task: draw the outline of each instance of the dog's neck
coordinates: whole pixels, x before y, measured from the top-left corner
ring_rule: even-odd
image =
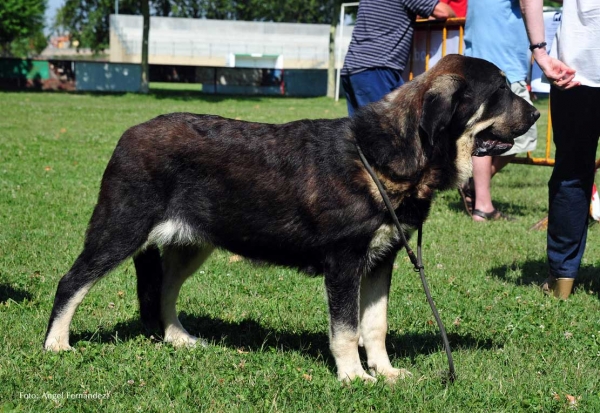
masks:
[[[362,108],[356,115],[360,120],[352,124],[355,138],[378,177],[386,189],[395,208],[410,198],[429,201],[433,198],[434,191],[438,189],[447,189],[438,185],[445,182],[443,169],[436,168],[434,162],[440,155],[435,153],[427,153],[420,140],[414,141],[414,136],[419,136],[418,127],[407,121],[400,125],[397,119],[405,119],[406,115],[395,114],[385,117],[377,115],[383,111],[374,110],[376,106]],[[374,133],[367,133],[360,130],[362,125],[367,125]],[[383,105],[389,103],[382,101],[372,105]]]

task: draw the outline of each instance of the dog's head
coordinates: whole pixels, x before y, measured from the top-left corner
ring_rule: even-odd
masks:
[[[512,148],[515,138],[525,133],[540,116],[539,112],[529,103],[512,92],[510,85],[504,73],[495,65],[485,60],[457,55],[447,55],[418,81],[424,86],[422,109],[419,125],[422,133],[432,145],[445,135],[456,135],[463,136],[472,142],[472,156],[499,155]]]
[[[485,60],[457,55],[448,55],[440,60],[434,67],[386,96],[380,101],[360,108],[353,117],[352,126],[355,138],[360,145],[368,160],[373,163],[381,175],[390,182],[401,182],[419,187],[419,197],[429,197],[432,189],[448,189],[461,183],[472,174],[472,156],[499,155],[513,147],[515,138],[525,133],[540,116],[539,112],[529,103],[512,92],[505,75],[497,66]]]
[[[505,75],[497,66],[485,60],[457,55],[448,55],[440,60],[434,67],[386,96],[379,102],[369,105],[357,112],[355,125],[368,125],[371,132],[355,127],[357,139],[369,152],[368,157],[375,162],[381,172],[394,181],[411,180],[419,170],[431,170],[427,186],[438,189],[447,189],[460,183],[471,175],[472,167],[471,156],[499,155],[513,147],[515,138],[525,133],[540,116],[539,112],[529,103],[512,92]]]

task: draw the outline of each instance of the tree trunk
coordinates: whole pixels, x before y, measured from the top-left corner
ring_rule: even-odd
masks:
[[[329,48],[328,80],[327,87],[327,97],[331,98],[335,98],[336,71],[335,40],[336,24],[334,20],[330,27]]]
[[[149,0],[141,0],[141,6],[143,18],[143,29],[142,48],[141,55],[142,53],[141,70],[142,68],[141,79],[140,92],[146,94],[149,92],[149,75],[148,48],[149,28],[150,24],[149,5]]]
[[[336,80],[336,52],[335,48],[336,40],[336,26],[344,23],[339,21],[341,8],[341,4],[343,0],[335,0],[333,3],[331,21],[329,41],[329,56],[328,73],[327,96],[331,98],[335,98]]]

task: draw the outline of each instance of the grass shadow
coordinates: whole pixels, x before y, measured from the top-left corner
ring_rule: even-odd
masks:
[[[226,101],[234,101],[244,103],[258,103],[267,99],[272,100],[279,99],[283,100],[290,99],[300,100],[307,99],[314,99],[314,97],[308,96],[261,95],[259,94],[254,95],[216,94],[210,94],[199,91],[185,89],[187,90],[153,89],[151,88],[149,92],[146,96],[159,100],[177,100],[186,102],[190,101],[210,103],[218,103]],[[138,94],[130,92],[121,92],[103,91],[101,92],[87,91],[50,90],[32,89],[17,89],[9,91],[13,93],[21,93],[60,94],[80,95],[94,97],[104,97],[108,96],[121,97],[130,94]],[[144,96],[142,93],[138,95]]]
[[[596,297],[600,299],[600,269],[590,265],[586,265],[581,267],[578,275],[575,281],[574,286],[575,289],[582,288],[586,291],[596,295]]]
[[[261,351],[271,349],[282,352],[297,352],[306,357],[324,362],[331,370],[335,372],[335,362],[329,348],[329,337],[325,332],[288,332],[265,327],[255,320],[245,319],[239,322],[232,322],[213,317],[190,314],[183,312],[179,315],[182,323],[190,333],[199,335],[210,343],[215,343],[236,349],[242,348],[246,351]],[[430,354],[444,351],[440,335],[433,333],[416,333],[402,334],[391,330],[387,338],[387,348],[391,358],[409,358],[413,364],[417,357],[424,354]],[[75,344],[79,341],[87,341],[105,343],[114,343],[132,340],[139,336],[154,337],[157,341],[162,335],[154,331],[148,331],[137,318],[116,324],[111,330],[90,332],[86,331],[72,334],[71,343]],[[490,339],[480,339],[467,334],[450,333],[449,338],[452,349],[492,349],[502,345]]]
[[[7,302],[8,300],[12,300],[16,302],[21,302],[27,300],[31,300],[32,296],[28,291],[14,288],[7,284],[0,284],[0,304]]]
[[[267,99],[271,101],[274,100],[290,100],[288,99],[303,100],[314,99],[314,96],[296,96],[274,95],[268,95],[254,94],[250,95],[228,94],[217,94],[207,93],[197,90],[176,90],[155,88],[157,89],[150,88],[148,95],[158,100],[171,99],[175,100],[190,101],[192,100],[210,103],[217,103],[225,101],[248,102],[256,103]]]
[[[538,286],[546,279],[548,271],[548,266],[546,260],[530,260],[522,263],[514,263],[510,265],[499,266],[491,269],[490,272],[496,278],[515,283],[517,285],[533,285]],[[581,288],[596,295],[600,300],[600,269],[590,265],[582,265],[579,271],[579,274],[574,283],[574,290]],[[510,275],[520,268],[520,275],[516,278]]]
[[[547,275],[547,263],[543,260],[531,260],[521,263],[515,262],[509,265],[504,265],[491,268],[488,272],[494,277],[508,282],[512,282],[517,285],[521,286],[532,285],[540,285]],[[513,273],[520,268],[520,273],[518,277],[511,276]]]
[[[418,356],[426,354],[431,354],[445,351],[440,333],[415,333],[401,334],[392,331],[388,336],[387,342],[389,355],[392,357],[409,358],[413,364]],[[491,350],[502,346],[502,343],[495,342],[489,338],[478,338],[469,334],[447,333],[451,350],[455,351],[461,349],[478,349]]]
[[[531,212],[531,207],[525,204],[520,205],[520,204],[502,202],[498,201],[494,201],[495,208],[512,217],[518,219],[524,217]],[[448,200],[447,205],[450,210],[455,212],[464,214],[465,217],[470,219],[466,211],[462,200],[457,191],[456,193],[456,199]]]
[[[229,100],[234,100],[237,102],[259,102],[267,96],[255,95],[228,95],[208,94],[201,91],[185,90],[174,90],[154,89],[150,89],[148,96],[152,97],[157,100],[163,100],[167,99],[185,101],[183,102],[192,101],[199,101],[209,103],[218,103]],[[273,98],[277,98],[279,96],[273,96]]]

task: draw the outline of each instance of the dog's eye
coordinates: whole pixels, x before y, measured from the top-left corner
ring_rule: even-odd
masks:
[[[505,89],[507,88],[507,84],[501,84],[499,88],[504,90]]]

